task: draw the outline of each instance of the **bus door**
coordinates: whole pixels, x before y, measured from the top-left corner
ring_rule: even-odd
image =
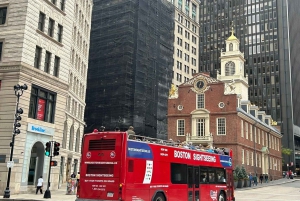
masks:
[[[234,187],[233,174],[233,170],[231,169],[226,169],[226,183],[228,191],[227,192],[227,196],[229,199],[230,200],[232,199],[234,195],[233,193]]]
[[[189,166],[188,167],[188,201],[199,201],[200,199],[200,189],[199,182],[200,184],[199,177],[199,167]]]

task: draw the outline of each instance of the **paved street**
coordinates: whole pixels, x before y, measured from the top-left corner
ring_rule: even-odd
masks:
[[[276,181],[271,182],[268,184],[264,184],[262,185],[260,184],[256,187],[237,189],[235,192],[236,201],[299,201],[300,199],[300,180],[294,179],[296,180],[281,179]]]
[[[300,201],[300,179],[289,180],[287,179],[281,179],[279,180],[273,181],[269,183],[260,184],[256,187],[251,187],[239,189],[236,189],[235,192],[236,201]],[[66,189],[63,185],[62,188],[51,192],[51,199],[44,199],[42,194],[37,194],[39,195],[31,194],[12,195],[10,199],[3,199],[1,195],[0,201],[17,201],[21,200],[34,201],[42,200],[65,201],[75,201],[77,195],[66,195]]]
[[[12,195],[11,194],[10,199],[3,198],[3,196],[0,197],[0,201],[17,201],[21,200],[32,201],[39,201],[43,200],[43,201],[47,200],[60,201],[75,201],[76,197],[76,195],[66,195],[66,184],[64,184],[60,189],[51,191],[51,199],[45,199],[43,198],[44,194],[28,194]]]

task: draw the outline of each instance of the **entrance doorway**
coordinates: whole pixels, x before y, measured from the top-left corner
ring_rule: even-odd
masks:
[[[44,145],[40,142],[36,142],[33,146],[31,151],[29,168],[28,175],[28,185],[36,185],[37,181],[40,176],[43,176],[44,155]]]

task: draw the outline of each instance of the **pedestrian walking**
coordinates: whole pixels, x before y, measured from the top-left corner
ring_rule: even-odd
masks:
[[[37,189],[36,190],[36,194],[37,194],[39,190],[41,194],[43,194],[42,190],[43,184],[43,179],[41,175],[39,179],[38,180]]]
[[[73,172],[70,177],[72,178],[76,178],[76,176],[75,172]]]
[[[257,173],[253,178],[253,187],[254,185],[257,186]]]
[[[77,176],[76,174],[77,184],[78,184],[80,180],[80,172],[78,172]]]
[[[263,175],[261,173],[259,178],[260,180],[261,185],[263,181]]]
[[[265,176],[265,182],[268,183],[268,178],[269,180],[268,176],[268,172]]]
[[[250,187],[252,187],[253,177],[251,173],[250,173],[248,177],[249,177],[250,185]]]

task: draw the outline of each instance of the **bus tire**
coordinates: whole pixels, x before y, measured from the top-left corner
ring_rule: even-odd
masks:
[[[218,201],[226,201],[226,197],[223,191],[221,191],[218,198]]]
[[[154,198],[153,201],[166,201],[165,196],[161,193],[157,193]]]

